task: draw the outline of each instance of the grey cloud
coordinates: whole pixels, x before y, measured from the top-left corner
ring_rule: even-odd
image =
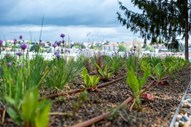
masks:
[[[82,42],[87,40],[86,34],[90,32],[92,33],[92,39],[98,41],[102,38],[112,41],[129,41],[136,37],[137,35],[132,34],[123,27],[121,25],[117,19],[116,13],[119,9],[118,0],[1,0],[0,7],[0,18],[1,16],[0,25],[0,39],[12,39],[17,38],[21,33],[26,39],[30,39],[30,31],[33,40],[38,40],[39,36],[40,26],[43,15],[45,18],[42,39],[45,40],[55,40],[59,39],[59,33],[67,33],[65,34],[70,35],[73,41],[78,41]],[[120,0],[130,9],[135,9],[131,4],[130,0]]]
[[[45,23],[47,23],[47,25],[87,25],[94,26],[111,25],[118,24],[116,13],[118,10],[118,5],[117,0],[53,0],[3,0],[3,1],[0,6],[1,8],[0,16],[5,18],[0,19],[0,25],[13,25],[32,24],[37,25],[41,23],[41,20],[44,15],[45,17]],[[121,0],[124,1],[127,5],[129,4],[128,0]]]

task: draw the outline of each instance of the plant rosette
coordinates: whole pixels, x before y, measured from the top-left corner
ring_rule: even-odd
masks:
[[[154,100],[154,96],[152,94],[148,93],[145,93],[141,95],[141,99],[152,101]]]
[[[96,75],[89,75],[87,70],[88,69],[84,68],[81,74],[82,77],[84,81],[84,89],[88,91],[96,91],[97,87],[98,83],[99,85],[100,77]]]

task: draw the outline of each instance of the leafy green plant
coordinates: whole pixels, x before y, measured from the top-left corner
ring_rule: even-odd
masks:
[[[155,66],[153,71],[157,81],[158,82],[162,81],[162,79],[166,76],[167,72],[167,68],[160,63],[159,63]]]
[[[7,109],[7,111],[13,120],[18,123],[22,126],[27,127],[47,127],[48,125],[50,108],[51,106],[50,102],[43,100],[39,102],[39,93],[37,89],[32,89],[34,90],[30,90],[27,92],[26,93],[22,101],[18,107],[16,105],[17,102],[13,99],[7,96],[6,99],[9,103],[9,105]]]
[[[173,73],[177,68],[177,64],[179,63],[171,62],[163,62],[163,65],[167,68],[167,72],[170,74],[174,74]]]
[[[15,62],[16,61],[16,57],[15,57],[10,54],[5,54],[4,58],[2,58],[2,61],[5,62]]]
[[[108,56],[104,59],[106,59],[106,64],[109,66],[113,73],[117,73],[118,72],[120,68],[122,68],[124,64],[123,60],[120,56],[116,56],[110,57]]]
[[[55,59],[49,63],[50,65],[48,66],[52,69],[51,70],[46,79],[46,84],[47,84],[49,88],[54,88],[61,89],[69,82],[75,78],[75,76],[79,74],[82,69],[82,68],[84,65],[84,61],[81,59],[77,59],[75,62],[73,59],[69,59],[68,61],[62,58],[58,59],[60,60],[56,59]]]
[[[27,78],[26,80],[26,84],[28,84],[28,86],[32,87],[37,85],[38,88],[44,81],[43,81],[46,77],[50,71],[50,68],[48,66],[48,62],[44,60],[45,59],[41,56],[37,54],[32,60],[26,60],[26,68],[27,68],[25,73],[28,73],[24,75],[27,75],[28,77],[32,77],[33,80],[30,79],[32,78]]]
[[[162,58],[156,57],[150,57],[150,62],[152,67],[154,67],[163,60],[160,59]]]
[[[148,56],[141,58],[141,61],[145,61],[149,62],[152,67],[155,67],[157,64],[162,62],[162,59],[159,57],[155,57]]]
[[[188,65],[188,61],[185,60],[181,58],[170,57],[166,57],[164,60],[163,64],[167,69],[168,73],[173,74],[173,72],[179,71],[181,69],[187,65]]]
[[[94,73],[98,73],[99,68],[98,68],[94,65],[96,64],[101,68],[103,69],[105,60],[105,58],[104,60],[105,56],[102,56],[99,52],[98,54],[94,54],[94,57],[92,58],[91,59],[92,66],[95,67],[91,69],[95,69],[96,72]]]
[[[47,66],[41,58],[38,58],[38,60],[33,61],[26,60],[20,67],[20,65],[16,63],[9,66],[4,61],[2,64],[2,73],[1,78],[2,78],[0,95],[3,96],[8,96],[18,101],[19,102],[22,98],[26,91],[27,91],[32,88],[40,86],[45,78],[49,72],[49,70]]]
[[[27,59],[22,61],[23,62],[21,66],[21,64],[16,62],[14,64],[10,64],[8,65],[4,60],[1,65],[2,69],[1,75],[0,90],[0,96],[3,98],[0,98],[0,102],[1,100],[6,106],[7,104],[7,109],[8,113],[11,117],[13,119],[18,123],[20,123],[22,122],[22,118],[20,116],[21,106],[23,99],[24,95],[25,97],[26,92],[34,88],[38,88],[43,82],[45,78],[49,71],[46,64],[42,58],[37,58],[33,61],[34,60],[31,61]]]
[[[131,68],[132,67],[136,72],[138,70],[138,66],[139,58],[135,56],[131,56],[127,58],[129,59],[126,60],[127,66],[127,70]]]
[[[87,70],[88,69],[84,68],[81,74],[83,78],[85,86],[85,88],[96,88],[97,84],[99,83],[100,77],[96,75],[90,76],[92,75],[89,75]]]
[[[137,109],[141,109],[141,102],[140,98],[142,93],[141,94],[141,90],[146,83],[147,80],[151,74],[151,68],[150,64],[144,61],[145,62],[141,62],[141,70],[144,72],[142,77],[137,74],[136,73],[134,69],[132,68],[134,67],[129,67],[126,81],[127,84],[130,88],[132,92],[133,96],[135,99],[135,106]]]
[[[101,75],[101,79],[104,80],[108,80],[111,76],[112,78],[113,73],[108,67],[108,65],[105,65],[103,69],[100,67],[99,66],[99,65],[95,63],[95,64],[98,69],[99,74]]]

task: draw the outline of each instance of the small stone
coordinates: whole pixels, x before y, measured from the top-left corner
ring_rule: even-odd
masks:
[[[58,112],[62,112],[64,110],[62,108],[58,108]]]
[[[184,126],[184,122],[180,121],[179,123],[179,127],[183,127]]]
[[[183,118],[179,119],[184,122],[190,121],[189,120],[189,119],[187,115],[185,115],[181,117]]]
[[[187,101],[187,102],[191,103],[191,99],[190,96],[186,99]]]
[[[190,108],[191,106],[191,104],[187,102],[183,103],[182,104],[182,108]]]
[[[184,114],[184,116],[188,117],[188,115],[187,112]],[[187,110],[186,110],[187,111]]]
[[[187,123],[184,123],[183,127],[189,127],[190,123],[189,122],[185,122]]]
[[[185,108],[181,108],[180,111],[180,113],[179,114],[183,116],[184,115],[188,112],[187,111]]]
[[[178,121],[183,117],[181,115],[177,115],[176,118],[177,122]]]
[[[191,116],[189,116],[189,121],[191,121]]]
[[[188,108],[187,112],[190,117],[191,114],[191,110],[189,109]]]
[[[179,127],[179,122],[175,122],[174,127]]]
[[[183,100],[182,103],[188,103],[188,101],[187,100]]]

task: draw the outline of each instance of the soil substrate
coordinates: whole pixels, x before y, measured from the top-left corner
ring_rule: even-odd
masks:
[[[154,97],[154,101],[149,101],[143,100],[142,107],[143,105],[142,111],[140,112],[134,110],[130,112],[128,111],[128,107],[117,110],[112,116],[91,126],[96,127],[168,127],[172,119],[173,115],[188,84],[190,80],[190,68],[184,68],[178,72],[173,75],[167,77],[167,83],[160,85],[154,87],[147,92],[151,93]],[[93,92],[89,92],[88,96],[88,100],[80,104],[78,103],[80,94],[70,95],[63,97],[55,98],[52,102],[52,107],[51,112],[59,112],[60,114],[50,116],[50,122],[49,127],[66,127],[71,126],[89,119],[102,114],[109,111],[114,111],[113,108],[120,104],[126,99],[130,96],[130,91],[128,87],[123,80],[120,82],[116,83]],[[14,127],[16,126],[7,116],[3,125],[0,125],[2,127]],[[73,84],[71,89],[75,89],[74,84]],[[77,87],[75,88],[79,88],[79,84]],[[66,89],[70,91],[70,88]]]

